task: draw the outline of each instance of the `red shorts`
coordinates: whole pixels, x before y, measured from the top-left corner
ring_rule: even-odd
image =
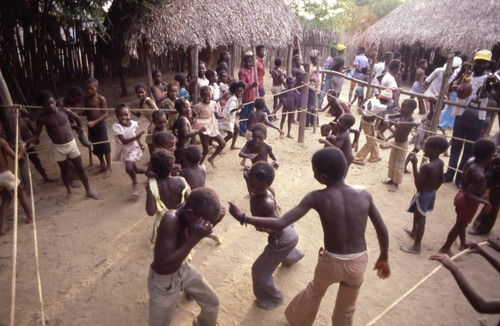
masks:
[[[454,198],[454,204],[456,207],[457,219],[461,221],[466,223],[470,223],[474,217],[479,205],[479,203],[475,201],[469,200],[464,197],[465,193],[461,188]]]

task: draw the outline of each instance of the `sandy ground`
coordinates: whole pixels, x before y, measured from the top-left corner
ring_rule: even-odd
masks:
[[[120,163],[114,161],[112,178],[108,179],[92,175],[92,167],[88,171],[92,188],[104,196],[101,201],[84,198],[83,188],[76,189],[72,204],[61,203],[65,192],[61,182],[42,185],[40,176],[34,171],[36,214],[44,217],[37,224],[41,276],[46,317],[52,325],[147,325],[148,311],[147,275],[152,256],[149,242],[153,221],[145,212],[145,192],[143,188],[139,200],[130,199],[131,183]],[[271,311],[261,310],[255,305],[251,281],[251,266],[266,244],[267,236],[251,227],[244,228],[229,215],[216,227],[215,232],[224,239],[220,246],[206,238],[197,245],[193,265],[199,269],[220,297],[219,325],[286,325],[283,313],[287,304],[312,278],[318,250],[322,245],[322,231],[317,212],[311,211],[296,224],[300,237],[298,247],[306,252],[304,259],[290,268],[278,267],[274,277],[285,298],[285,304]],[[398,245],[411,243],[403,228],[411,225],[412,217],[406,210],[415,189],[411,175],[406,175],[398,193],[389,193],[382,181],[386,178],[389,150],[381,150],[384,159],[378,163],[352,167],[347,177],[347,183],[365,185],[370,190],[387,226],[390,237],[389,261],[392,271],[391,278],[379,280],[372,268],[379,253],[378,244],[373,227],[370,223],[365,234],[371,258],[358,299],[354,325],[365,325],[436,267],[439,263],[427,260],[442,244],[455,219],[452,201],[457,189],[453,184],[445,184],[439,189],[435,210],[429,214],[421,255],[412,255],[401,252]],[[383,318],[377,325],[479,325],[479,320],[484,320],[487,325],[496,325],[499,315],[482,315],[474,311],[461,293],[450,273],[443,268]],[[292,139],[279,139],[277,132],[270,129],[268,139],[281,163],[274,184],[278,201],[284,211],[290,210],[307,192],[323,187],[314,180],[310,162],[311,155],[322,146],[318,142],[319,134],[307,129],[303,145]],[[39,303],[36,280],[32,226],[24,224],[22,213],[18,237],[16,316],[16,325],[40,325]],[[224,205],[229,200],[235,200],[242,209],[250,210],[237,151],[228,150],[216,160],[218,170],[207,167],[207,186],[215,189]],[[474,254],[467,254],[457,264],[480,294],[487,299],[497,298],[500,291],[499,275],[485,260]],[[7,325],[9,318],[12,259],[12,232],[0,239],[0,325]],[[173,325],[189,325],[200,308],[181,294]],[[314,325],[329,325],[337,288],[332,285],[324,298]],[[50,150],[51,146],[45,134],[38,149],[50,176],[59,176],[59,172]],[[112,107],[120,101],[137,102],[134,93],[125,99],[118,98],[117,81],[103,81],[101,90]],[[108,119],[108,128],[117,121],[112,113]],[[82,149],[84,163],[88,165],[87,149]],[[467,235],[469,239],[480,241],[485,238]],[[293,125],[293,136],[297,138],[298,128]],[[347,98],[347,82],[341,98]],[[321,114],[320,124],[330,120]],[[146,153],[140,164],[146,164],[148,157]],[[146,128],[145,120],[140,119],[141,128]],[[498,222],[493,232],[500,233]],[[242,146],[245,140],[240,138],[237,145]],[[138,180],[143,184],[146,180],[141,175]],[[131,85],[142,80],[130,80]],[[458,251],[456,243],[452,250]]]

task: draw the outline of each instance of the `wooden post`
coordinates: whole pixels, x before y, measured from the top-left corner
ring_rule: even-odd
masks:
[[[15,135],[16,117],[14,108],[10,108],[6,109],[1,109],[0,112],[2,120],[6,122],[4,125],[6,135],[9,141],[15,144]],[[0,70],[0,105],[13,105],[12,99],[8,88],[3,76],[1,69]]]
[[[431,123],[431,131],[436,132],[439,122],[441,114],[443,103],[444,97],[448,92],[448,85],[449,79],[452,73],[453,55],[450,55],[447,61],[446,68],[443,75],[442,82],[440,90],[437,101],[434,107],[434,112]]]
[[[230,65],[229,70],[230,68],[230,77],[233,78],[234,78],[235,67],[236,53],[236,47],[234,43],[235,42],[233,42],[230,47],[230,52],[231,58]]]
[[[151,90],[152,84],[153,86],[152,71],[151,58],[150,49],[147,45],[144,49],[144,53],[145,59],[146,69],[148,85],[148,90]]]
[[[256,53],[256,49],[254,45],[252,43],[252,46],[254,54],[254,71],[255,81],[257,84],[256,88],[255,89],[255,98],[259,97],[259,93],[258,88],[259,90],[258,80],[258,76],[257,63],[258,57]]]
[[[298,143],[304,143],[305,126],[307,110],[308,100],[309,87],[307,85],[303,85],[300,91],[301,95],[300,111],[298,115],[299,123],[299,128]],[[297,83],[303,83],[307,84],[310,79],[310,64],[303,64],[306,73],[302,75],[297,75]],[[299,81],[299,76],[301,77]]]
[[[318,120],[317,113],[317,105],[319,101],[318,95],[320,91],[321,88],[322,90],[322,86],[316,79],[315,88],[315,103],[313,113],[313,133],[315,134],[316,132]],[[315,73],[317,77],[319,74],[319,61],[317,66],[316,64],[316,69]]]
[[[292,57],[293,51],[293,46],[288,46],[288,53],[287,62],[287,66],[286,70],[287,76],[291,76]]]
[[[196,104],[198,101],[199,92],[198,85],[198,56],[199,46],[197,45],[191,48],[191,74],[190,78],[191,88],[191,96],[192,104]]]

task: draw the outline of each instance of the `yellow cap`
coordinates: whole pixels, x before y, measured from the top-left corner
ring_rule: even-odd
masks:
[[[346,47],[342,44],[338,44],[337,46],[337,50],[339,51],[343,51]]]
[[[481,50],[477,52],[473,60],[480,60],[491,61],[491,58],[492,54],[490,51],[486,50]]]

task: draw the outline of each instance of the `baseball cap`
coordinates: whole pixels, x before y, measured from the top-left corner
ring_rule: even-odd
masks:
[[[473,60],[480,60],[491,61],[491,57],[492,55],[491,51],[487,50],[481,50],[477,52]]]

